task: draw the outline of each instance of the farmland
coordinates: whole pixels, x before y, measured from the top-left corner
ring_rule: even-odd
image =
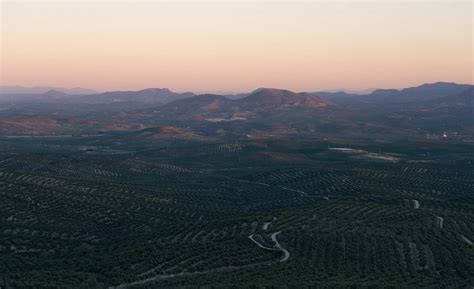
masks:
[[[465,143],[393,142],[323,140],[314,138],[208,139],[139,139],[135,134],[118,133],[84,137],[0,138],[0,288],[315,288],[468,288],[474,284],[474,146]]]

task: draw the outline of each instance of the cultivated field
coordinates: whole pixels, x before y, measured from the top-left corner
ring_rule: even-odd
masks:
[[[361,141],[324,141],[312,139],[276,139],[217,141],[210,142],[169,139],[127,141],[127,135],[105,135],[101,136],[58,138],[0,138],[0,288],[279,288],[471,288],[474,284],[474,146],[466,144],[418,143],[384,143]],[[333,147],[357,149],[368,153],[348,153]]]

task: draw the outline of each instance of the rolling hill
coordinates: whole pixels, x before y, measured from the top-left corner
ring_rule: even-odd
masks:
[[[166,105],[148,110],[161,117],[167,118],[188,119],[205,119],[210,117],[221,118],[223,121],[231,119],[243,119],[250,118],[267,117],[278,114],[290,113],[294,111],[309,111],[331,106],[331,103],[317,96],[306,93],[296,93],[286,90],[278,89],[262,88],[253,92],[246,97],[234,100],[218,95],[207,94],[193,97],[172,102]]]

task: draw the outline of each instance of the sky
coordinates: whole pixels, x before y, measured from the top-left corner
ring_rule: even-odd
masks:
[[[99,90],[132,90],[150,87],[167,87],[174,91],[213,92],[236,92],[249,91],[259,87],[274,87],[300,91],[339,89],[364,90],[370,88],[399,88],[439,81],[473,83],[473,1],[467,1],[326,1],[280,2],[260,1],[223,2],[177,1],[120,1],[51,1],[0,1],[1,17],[0,85],[81,87]]]

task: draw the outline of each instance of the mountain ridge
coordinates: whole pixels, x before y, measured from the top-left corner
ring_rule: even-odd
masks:
[[[0,94],[42,94],[47,92],[51,90],[55,90],[61,92],[72,95],[92,94],[96,94],[100,92],[90,89],[78,87],[72,88],[55,87],[45,86],[36,86],[32,87],[20,86],[16,86],[0,86]]]
[[[423,101],[437,98],[458,93],[474,85],[471,84],[460,84],[452,82],[446,82],[438,81],[440,82],[429,83],[425,83],[418,86],[404,88],[402,89],[376,89],[372,92],[368,94],[352,94],[344,92],[314,92],[313,95],[320,95],[329,100],[332,100],[341,104],[355,104],[363,102],[366,103],[403,103]]]

